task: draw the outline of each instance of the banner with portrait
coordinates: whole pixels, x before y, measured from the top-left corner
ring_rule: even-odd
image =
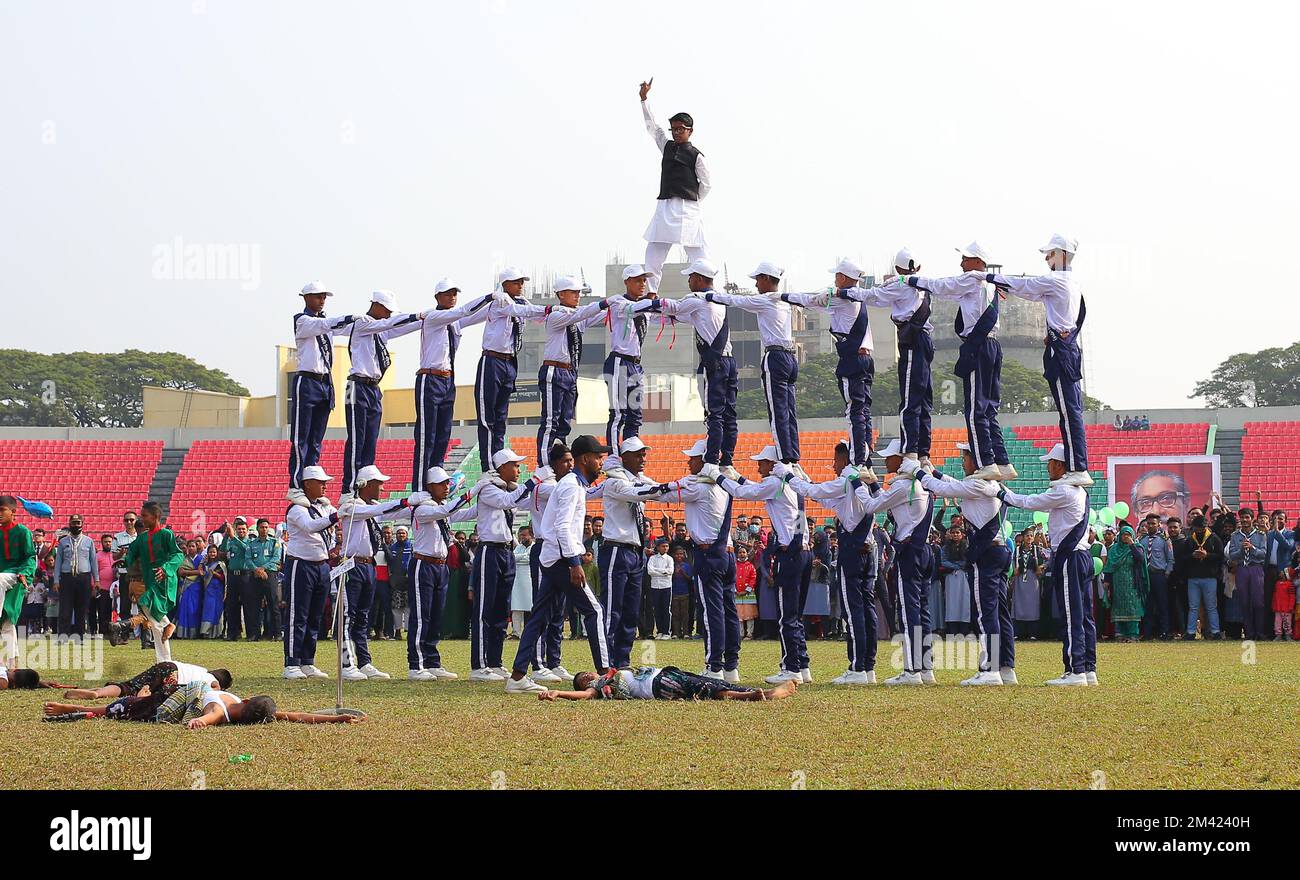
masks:
[[[1151,456],[1111,456],[1108,461],[1108,488],[1110,505],[1122,500],[1129,505],[1128,523],[1135,525],[1153,512],[1159,515],[1162,524],[1172,516],[1177,516],[1186,524],[1188,510],[1193,506],[1201,506],[1209,500],[1211,493],[1221,491],[1219,455],[1155,455]]]

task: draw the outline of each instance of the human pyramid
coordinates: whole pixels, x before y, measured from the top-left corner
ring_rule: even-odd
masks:
[[[376,290],[365,313],[327,318],[323,309],[333,290],[316,280],[303,287],[304,310],[293,316],[298,369],[291,379],[284,644],[286,680],[328,676],[313,663],[332,571],[328,562],[333,526],[343,523],[345,629],[343,678],[358,681],[391,677],[374,666],[366,643],[381,520],[410,520],[412,535],[408,679],[429,682],[459,677],[443,667],[437,648],[448,584],[449,523],[476,519],[480,540],[473,566],[470,681],[503,682],[506,692],[581,699],[593,697],[754,699],[785,696],[811,677],[802,617],[811,561],[806,498],[834,509],[840,549],[837,586],[847,621],[848,669],[834,685],[876,683],[875,513],[893,518],[892,566],[904,668],[885,685],[934,684],[927,599],[933,554],[927,542],[935,497],[957,498],[972,529],[967,564],[974,589],[980,669],[962,685],[1015,685],[1014,637],[1007,591],[1008,548],[1002,531],[1007,505],[1048,512],[1054,584],[1066,619],[1062,674],[1048,685],[1097,684],[1086,486],[1090,485],[1083,418],[1081,330],[1087,309],[1071,268],[1078,244],[1057,234],[1041,249],[1050,271],[1038,277],[1015,277],[989,272],[990,256],[977,241],[960,249],[960,275],[923,277],[913,252],[903,247],[885,284],[866,289],[861,267],[842,259],[833,271],[833,287],[823,292],[782,293],[784,269],[765,260],[750,274],[758,293],[744,296],[713,289],[719,270],[709,257],[701,205],[711,186],[689,113],[672,115],[666,134],[646,104],[653,80],[639,86],[643,117],[661,159],[660,187],[642,264],[624,269],[624,291],[579,307],[583,283],[573,275],[556,278],[550,305],[524,300],[525,274],[511,266],[498,273],[498,290],[458,305],[459,284],[445,277],[434,286],[436,309],[397,314],[394,294]],[[705,666],[700,674],[630,665],[646,562],[642,541],[643,504],[660,498],[681,501],[694,553],[695,590],[703,610]],[[996,334],[1000,300],[1010,295],[1045,304],[1044,373],[1059,415],[1062,440],[1044,457],[1053,483],[1042,495],[1019,495],[1002,485],[1015,478],[998,426],[1002,353]],[[707,436],[685,451],[688,475],[662,483],[644,474],[650,449],[641,439],[642,350],[650,314],[693,327]],[[764,692],[739,685],[740,625],[734,604],[735,561],[729,548],[733,499],[762,500],[774,530],[773,569],[780,615],[781,664]],[[794,307],[828,309],[849,436],[834,448],[835,480],[814,484],[801,467],[796,405],[798,361],[790,317]],[[405,499],[380,499],[387,477],[374,465],[390,339],[420,332],[412,486],[423,488]],[[929,460],[933,297],[954,301],[967,434],[961,479],[942,473]],[[735,471],[737,371],[729,336],[728,305],[756,314],[763,349],[761,373],[773,443],[754,456],[762,479],[748,482]],[[475,383],[481,481],[467,491],[445,468],[455,396],[454,359],[463,329],[485,324]],[[545,325],[537,468],[519,483],[521,456],[506,447],[507,414],[526,320]],[[871,393],[875,370],[868,305],[887,308],[897,329],[900,437],[872,450]],[[610,329],[610,351],[603,366],[610,400],[605,437],[579,436],[570,444],[583,330],[604,321]],[[351,365],[344,396],[347,431],[339,508],[329,504],[319,453],[334,400],[331,372],[335,336],[347,336]],[[532,512],[534,604],[510,669],[502,664],[514,570],[514,510]],[[583,519],[589,497],[603,500],[606,539],[599,550],[600,600],[589,590],[581,567]],[[583,616],[594,672],[573,676],[560,662],[565,603]],[[159,661],[170,660],[163,622],[175,601],[175,570],[162,564],[144,611],[155,631]],[[675,243],[687,252],[689,296],[676,300],[658,296],[663,264]],[[870,456],[883,457],[891,485],[881,489]],[[546,685],[572,680],[575,691],[550,691]],[[0,590],[14,589],[13,574],[2,574]],[[5,616],[6,651],[14,626]]]

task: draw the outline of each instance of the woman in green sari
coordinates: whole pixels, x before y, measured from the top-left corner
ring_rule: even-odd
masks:
[[[1149,588],[1147,567],[1141,546],[1136,543],[1134,530],[1129,524],[1123,522],[1116,541],[1109,547],[1103,571],[1110,579],[1109,595],[1102,601],[1110,609],[1118,640],[1125,642],[1138,641],[1140,625]]]

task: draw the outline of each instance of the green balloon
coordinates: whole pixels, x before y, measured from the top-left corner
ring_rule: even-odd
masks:
[[[1103,561],[1099,558],[1094,558],[1093,563],[1094,575],[1099,576],[1101,575],[1104,565]]]
[[[1101,510],[1098,515],[1100,520],[1103,524],[1108,526],[1114,524],[1116,520],[1116,516],[1114,511],[1108,507]]]
[[[1130,512],[1129,505],[1125,502],[1119,501],[1112,505],[1112,507],[1117,518],[1122,520],[1127,518]]]
[[[1010,537],[1014,531],[1014,525],[1010,520],[1006,520],[1003,524],[1003,533],[1005,537]]]
[[[1089,524],[1093,525],[1097,522],[1098,518],[1098,514],[1096,510],[1090,509],[1089,512]]]
[[[1035,511],[1033,514],[1033,521],[1038,524],[1046,524],[1050,518],[1046,511]]]

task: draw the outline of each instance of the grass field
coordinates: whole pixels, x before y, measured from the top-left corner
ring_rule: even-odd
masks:
[[[1263,643],[1252,663],[1244,663],[1241,643],[1152,643],[1100,646],[1100,688],[1050,689],[1038,684],[1059,672],[1059,643],[1019,644],[1019,688],[957,688],[966,671],[939,671],[942,687],[841,689],[822,682],[803,687],[794,699],[769,704],[626,702],[544,704],[531,697],[505,695],[498,684],[406,682],[404,643],[376,643],[376,663],[395,679],[346,685],[347,703],[370,712],[370,720],[359,725],[222,727],[193,732],[170,727],[100,721],[53,725],[40,722],[40,704],[58,691],[0,693],[0,785],[6,788],[190,788],[200,780],[211,788],[786,788],[803,783],[808,788],[1071,788],[1300,787],[1300,645]],[[286,709],[308,710],[334,704],[335,681],[286,682],[279,677],[281,654],[275,644],[175,642],[176,658],[233,670],[237,694],[269,693]],[[741,678],[752,685],[776,667],[776,642],[745,642]],[[700,668],[701,642],[642,642],[657,652],[656,664]],[[133,644],[106,651],[106,676],[116,679],[143,669],[153,657]],[[818,683],[843,671],[844,645],[837,641],[810,644]],[[443,642],[444,664],[463,675],[467,669],[467,642]],[[585,642],[565,642],[566,664],[576,673],[586,652]],[[888,668],[893,647],[882,644],[881,670]],[[323,642],[319,656],[333,658],[334,642]],[[238,754],[254,755],[248,763],[229,763]],[[518,642],[507,642],[507,662]]]

